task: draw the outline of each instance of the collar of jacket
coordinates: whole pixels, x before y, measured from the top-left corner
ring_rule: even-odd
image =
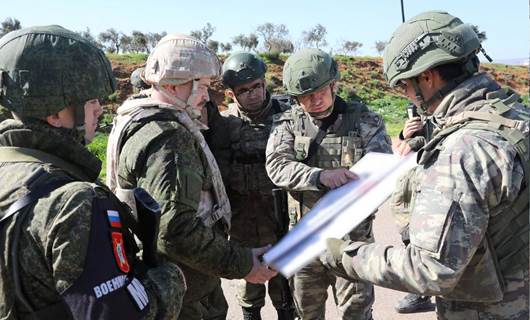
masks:
[[[448,94],[444,97],[434,112],[432,116],[435,120],[435,122],[442,124],[444,118],[453,116],[472,107],[469,105],[481,100],[487,100],[487,94],[491,92],[501,90],[500,85],[485,73],[478,73],[463,82]]]
[[[19,147],[34,149],[56,156],[74,165],[84,172],[88,178],[90,182],[95,182],[99,175],[101,168],[101,161],[84,146],[80,143],[75,141],[67,129],[55,128],[40,120],[24,120],[24,122],[9,119],[0,123],[0,146]]]

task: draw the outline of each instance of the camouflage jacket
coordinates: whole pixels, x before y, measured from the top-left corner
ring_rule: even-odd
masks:
[[[18,246],[18,278],[26,299],[36,312],[61,303],[64,294],[82,277],[91,279],[93,270],[87,270],[87,255],[96,253],[87,252],[91,242],[93,208],[94,198],[118,200],[105,187],[96,183],[102,163],[83,146],[61,131],[39,121],[23,123],[13,120],[6,120],[0,124],[0,147],[15,147],[36,150],[63,160],[66,167],[44,162],[1,160],[0,165],[0,212],[4,212],[18,199],[28,193],[25,181],[41,167],[50,173],[44,182],[67,177],[72,181],[36,201],[35,205],[27,210],[22,221],[16,216],[12,217],[2,223],[0,229],[0,319],[26,318],[28,310],[15,301],[14,282],[12,275],[12,266],[14,262],[10,255],[13,246],[16,242]],[[172,265],[171,270],[163,274],[164,279],[149,271],[142,281],[147,291],[150,307],[147,319],[161,318],[172,319],[178,314],[185,289],[183,276],[176,266]],[[127,258],[134,270],[136,265],[134,251],[126,245]],[[99,264],[98,276],[112,275],[109,265]],[[16,221],[21,221],[21,232],[19,237],[14,236]],[[123,230],[124,239],[127,244],[134,242],[130,234]],[[92,290],[85,295],[96,299]],[[167,284],[167,278],[173,279],[171,283]],[[125,309],[120,309],[120,312],[129,313]],[[106,308],[120,308],[123,305]]]
[[[205,274],[226,278],[242,278],[248,274],[252,267],[252,257],[251,250],[228,241],[223,232],[205,226],[197,215],[201,191],[212,189],[211,173],[201,147],[191,133],[179,123],[175,115],[168,111],[134,122],[127,128],[118,163],[119,184],[124,188],[143,187],[160,203],[162,214],[158,244],[161,251],[172,261],[184,264],[193,269]]]
[[[295,141],[297,137],[297,129],[295,125],[295,115],[309,119],[303,123],[308,133],[307,142],[314,140],[322,121],[312,119],[308,114],[304,112],[299,105],[294,105],[292,109],[276,116],[266,150],[266,166],[267,172],[273,183],[290,191],[301,191],[305,193],[304,200],[308,200],[310,208],[322,195],[326,191],[319,183],[320,172],[331,167],[319,167],[315,165],[305,163],[297,158],[297,152],[295,148]],[[335,98],[335,108],[344,104],[347,112],[359,110],[358,127],[353,138],[360,142],[358,147],[362,150],[361,156],[369,152],[392,153],[391,141],[386,132],[383,120],[376,114],[361,104],[348,104],[339,97]],[[351,126],[343,122],[343,113],[341,113],[327,131],[325,139],[329,136],[348,137],[349,132],[339,132],[341,128]],[[322,142],[316,152],[317,156],[330,153],[324,149]],[[341,155],[337,154],[339,166],[344,166],[341,162]],[[354,161],[349,160],[350,166]]]
[[[462,319],[456,316],[458,310],[463,315],[478,315],[480,319],[528,319],[528,215],[524,213],[518,221],[512,220],[510,213],[520,195],[525,179],[522,162],[513,145],[494,131],[463,127],[440,139],[441,131],[435,130],[431,141],[425,147],[419,159],[410,218],[410,244],[405,247],[397,247],[375,243],[371,244],[355,242],[345,251],[354,258],[350,262],[356,276],[378,285],[398,290],[443,297],[438,313],[440,319]],[[469,110],[491,112],[493,98],[510,99],[495,81],[483,74],[477,74],[461,84],[444,98],[436,110],[433,118],[441,128],[448,119]],[[521,250],[513,253],[513,257],[501,256],[500,251],[509,251],[491,231],[493,221],[497,224],[506,222],[514,238],[514,242],[505,242],[521,246]],[[528,121],[523,121],[521,130],[528,138]],[[515,117],[517,113],[512,110],[502,115],[509,118]],[[516,103],[513,108],[524,111],[524,106]],[[517,206],[528,207],[528,198]],[[510,264],[502,263],[504,258]]]
[[[220,117],[214,118],[209,122],[210,132],[209,144],[219,165],[232,208],[232,226],[230,232],[231,238],[250,246],[261,246],[276,242],[275,228],[276,222],[272,215],[273,209],[272,189],[275,187],[267,175],[265,168],[265,151],[272,124],[273,115],[286,110],[290,106],[268,95],[262,115],[252,116],[241,110],[237,104],[230,104],[228,110],[222,111]]]

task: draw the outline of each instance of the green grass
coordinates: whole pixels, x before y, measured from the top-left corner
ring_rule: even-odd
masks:
[[[404,124],[404,121],[400,121],[402,122],[385,122],[385,125],[387,133],[390,137],[397,137],[400,132],[403,128]]]
[[[99,176],[102,181],[105,181],[106,175],[106,151],[108,140],[108,134],[104,133],[98,132],[95,137],[93,141],[88,145],[88,149],[102,161],[102,168]]]
[[[148,54],[144,53],[138,53],[118,54],[108,53],[107,56],[111,62],[114,62],[126,64],[131,64],[135,65],[145,63],[146,59],[147,61]]]
[[[276,51],[271,51],[273,52],[263,52],[258,54],[263,60],[264,62],[268,64],[272,64],[283,65],[284,62],[281,57],[280,53]]]

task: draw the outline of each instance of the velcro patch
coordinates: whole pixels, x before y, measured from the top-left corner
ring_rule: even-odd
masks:
[[[127,259],[123,240],[122,233],[120,232],[113,232],[111,233],[112,239],[112,244],[115,257],[119,269],[125,273],[128,273],[130,270],[130,266]]]
[[[119,214],[119,212],[114,210],[107,210],[107,216],[110,226],[114,228],[121,228],[121,222]]]

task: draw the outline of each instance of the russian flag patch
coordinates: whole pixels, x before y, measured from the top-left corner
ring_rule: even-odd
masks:
[[[107,215],[110,226],[114,228],[121,228],[121,223],[120,219],[119,212],[114,210],[107,210]]]

